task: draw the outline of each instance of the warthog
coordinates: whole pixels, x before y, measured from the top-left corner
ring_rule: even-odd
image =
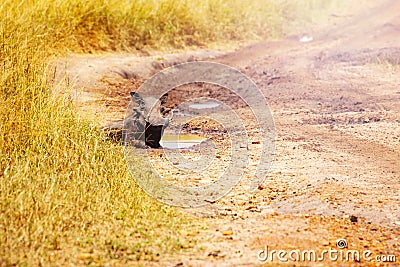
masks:
[[[164,131],[164,128],[168,126],[170,117],[165,117],[170,113],[170,109],[163,107],[167,100],[168,94],[163,95],[159,100],[153,97],[141,97],[137,92],[131,92],[132,101],[128,107],[127,115],[124,121],[116,122],[104,128],[109,131],[109,136],[115,139],[119,139],[122,137],[122,143],[125,145],[132,145],[138,148],[144,148],[147,146],[153,148],[161,148],[160,141]],[[120,134],[123,127],[122,135]]]

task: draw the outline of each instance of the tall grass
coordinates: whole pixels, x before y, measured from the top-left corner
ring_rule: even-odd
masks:
[[[127,172],[121,149],[114,144],[102,141],[102,137],[94,126],[76,115],[72,104],[53,95],[46,76],[47,60],[61,48],[63,36],[57,38],[57,34],[46,36],[45,25],[33,21],[41,19],[39,9],[34,13],[36,7],[25,2],[17,8],[17,4],[7,2],[1,6],[1,25],[0,130],[0,264],[13,265],[53,265],[87,264],[94,260],[107,261],[120,256],[121,260],[156,257],[157,252],[161,253],[178,248],[179,244],[176,225],[183,223],[173,210],[163,207],[144,195],[137,187]],[[158,249],[149,249],[149,242]],[[158,229],[162,234],[157,233],[152,229]]]
[[[277,34],[276,28],[277,22],[280,18],[279,10],[268,1],[254,0],[238,1],[214,0],[175,0],[150,0],[87,0],[83,1],[73,0],[62,1],[54,0],[33,0],[13,1],[7,0],[2,5],[3,22],[8,20],[16,27],[30,28],[31,37],[35,37],[47,42],[46,46],[68,51],[83,52],[141,49],[145,47],[183,47],[193,45],[207,44],[211,41],[226,41],[234,39],[239,40],[269,36]]]

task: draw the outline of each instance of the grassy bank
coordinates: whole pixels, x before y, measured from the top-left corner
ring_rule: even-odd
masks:
[[[281,19],[280,10],[268,1],[255,0],[251,1],[199,0],[192,1],[184,0],[173,1],[169,0],[150,1],[140,0],[132,1],[128,0],[120,1],[87,0],[83,1],[71,0],[63,1],[27,0],[18,2],[6,0],[2,5],[3,23],[9,21],[8,30],[15,30],[23,32],[23,36],[41,39],[36,41],[45,41],[47,48],[55,48],[57,52],[61,51],[86,52],[141,49],[147,47],[157,48],[168,47],[179,48],[194,45],[204,45],[213,42],[235,40],[244,40],[276,35],[280,32],[277,26]],[[12,24],[20,29],[12,29]],[[24,33],[23,28],[29,29]]]
[[[120,147],[104,140],[97,128],[84,118],[80,118],[69,101],[54,95],[50,83],[52,70],[47,68],[49,60],[70,53],[96,53],[102,51],[128,51],[140,49],[182,48],[190,46],[200,46],[215,42],[250,40],[279,35],[282,21],[282,9],[271,1],[213,1],[209,0],[181,1],[165,0],[161,1],[71,0],[62,1],[50,0],[4,0],[0,5],[0,228],[0,264],[28,266],[47,265],[95,264],[101,265],[106,262],[123,263],[140,259],[154,259],[168,252],[191,246],[189,241],[179,235],[178,228],[189,227],[189,222],[173,209],[159,204],[139,190],[128,172]]]
[[[57,36],[46,37],[43,32],[38,32],[45,25],[29,23],[30,17],[21,16],[25,10],[13,11],[3,6],[1,13],[1,37],[0,146],[0,264],[28,266],[48,265],[55,266],[75,264],[84,265],[94,261],[101,265],[104,261],[157,258],[157,253],[165,253],[179,248],[181,242],[177,233],[177,227],[185,222],[171,209],[163,207],[143,194],[137,187],[127,171],[120,147],[103,141],[97,129],[87,121],[77,116],[71,103],[53,95],[46,76],[47,60],[56,55],[59,48],[49,40],[57,40]]]

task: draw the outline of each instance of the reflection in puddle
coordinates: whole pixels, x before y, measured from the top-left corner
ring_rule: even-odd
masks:
[[[189,105],[190,108],[197,109],[206,109],[218,107],[220,104],[221,103],[213,102],[209,102],[207,103],[197,104],[193,104]]]
[[[208,139],[199,135],[191,134],[179,134],[181,135],[173,134],[164,134],[160,142],[160,143],[163,148],[172,149],[182,149],[189,148],[193,146],[197,145],[206,140]]]

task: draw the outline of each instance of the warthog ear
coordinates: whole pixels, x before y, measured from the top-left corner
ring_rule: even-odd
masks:
[[[139,94],[135,92],[130,92],[131,98],[132,96],[132,101],[140,106],[143,105],[144,105],[144,101],[143,100]]]
[[[169,93],[164,94],[160,99],[161,105],[165,104],[167,102],[168,94]]]
[[[134,92],[130,92],[131,97],[134,98],[140,97],[138,93]]]

